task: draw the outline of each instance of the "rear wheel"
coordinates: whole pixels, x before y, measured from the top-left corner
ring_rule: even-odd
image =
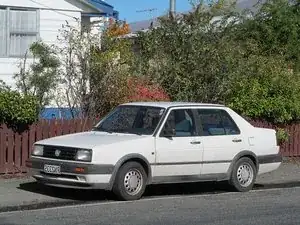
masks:
[[[117,174],[113,189],[114,194],[118,197],[119,200],[137,200],[141,198],[145,191],[146,187],[147,179],[147,175],[142,165],[136,162],[132,161],[133,162],[128,162],[123,165],[122,165]]]
[[[237,161],[233,168],[230,180],[229,182],[232,187],[237,191],[241,192],[245,192],[249,191],[253,188],[256,178],[257,172],[256,167],[252,160],[251,159],[247,157],[243,157]]]

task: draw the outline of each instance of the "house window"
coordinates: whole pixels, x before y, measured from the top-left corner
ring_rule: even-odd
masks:
[[[29,48],[32,43],[38,40],[39,32],[39,12],[36,10],[27,10],[19,9],[8,8],[4,9],[0,9],[0,56],[9,57],[22,57],[26,52]]]

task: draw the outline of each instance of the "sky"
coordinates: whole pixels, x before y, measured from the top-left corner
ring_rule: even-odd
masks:
[[[156,17],[161,15],[167,13],[167,12],[169,8],[169,0],[106,0],[107,3],[113,5],[115,10],[119,11],[119,19],[124,20],[125,20],[129,23],[133,22],[152,18],[153,16]],[[176,11],[180,12],[190,10],[191,6],[188,0],[176,0]],[[157,10],[152,12],[135,12],[138,11],[148,9],[154,9],[152,8],[157,8]]]

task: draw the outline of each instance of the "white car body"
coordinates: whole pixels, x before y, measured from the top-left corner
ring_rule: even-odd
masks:
[[[160,107],[166,109],[154,133],[150,135],[143,135],[119,133],[111,133],[96,131],[91,131],[60,136],[35,142],[34,146],[43,146],[44,153],[49,146],[62,152],[66,149],[92,149],[92,158],[90,162],[82,162],[74,160],[64,160],[53,157],[37,156],[32,155],[26,165],[31,168],[33,177],[45,184],[59,187],[84,188],[92,188],[112,190],[118,170],[125,162],[136,161],[142,164],[148,175],[147,184],[188,182],[229,180],[235,162],[242,157],[249,157],[256,165],[258,174],[266,173],[277,169],[281,163],[281,159],[277,143],[275,130],[254,127],[239,115],[229,108],[221,105],[193,103],[163,102],[139,102],[125,104],[121,106],[143,106]],[[176,109],[212,109],[225,110],[240,130],[240,134],[228,135],[199,136],[166,138],[159,136],[170,112]],[[44,171],[46,165],[55,165],[60,167],[58,174],[51,174],[51,170]]]

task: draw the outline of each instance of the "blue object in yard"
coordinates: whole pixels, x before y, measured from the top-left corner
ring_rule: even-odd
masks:
[[[72,110],[68,108],[45,108],[40,114],[40,118],[49,120],[54,119],[63,119],[68,120],[73,119],[72,112]],[[73,110],[74,118],[76,118],[79,116],[80,112],[80,110],[79,109],[75,109]]]

